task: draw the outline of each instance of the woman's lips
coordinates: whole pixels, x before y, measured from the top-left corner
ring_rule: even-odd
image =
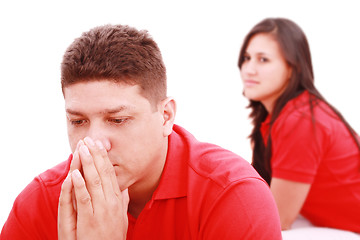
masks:
[[[251,87],[259,84],[259,82],[254,80],[246,80],[245,79],[244,84],[246,87]]]

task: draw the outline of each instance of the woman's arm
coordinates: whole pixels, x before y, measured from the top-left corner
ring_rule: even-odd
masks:
[[[292,224],[298,215],[304,203],[310,189],[311,184],[292,181],[282,179],[278,178],[272,178],[270,188],[273,195],[278,208],[279,213],[280,217],[281,225],[282,230],[290,229]]]

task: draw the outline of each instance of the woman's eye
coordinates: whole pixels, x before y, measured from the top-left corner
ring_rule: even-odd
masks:
[[[263,57],[261,57],[260,60],[260,62],[268,62],[268,59]]]
[[[248,56],[244,56],[243,59],[244,63],[245,61],[249,61],[250,59],[250,57]]]

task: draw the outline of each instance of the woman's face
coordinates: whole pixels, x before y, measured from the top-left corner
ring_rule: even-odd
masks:
[[[272,35],[265,33],[259,33],[252,37],[249,42],[244,55],[244,60],[241,69],[241,76],[244,86],[244,94],[248,99],[261,102],[270,114],[272,112],[274,104],[277,99],[283,92],[286,88],[291,75],[291,68],[287,63],[283,55],[279,45]]]

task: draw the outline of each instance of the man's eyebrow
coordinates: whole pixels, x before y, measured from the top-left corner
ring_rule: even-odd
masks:
[[[131,107],[123,105],[120,106],[115,108],[107,109],[102,110],[99,114],[112,114],[122,112],[131,109]],[[79,116],[84,115],[82,112],[70,109],[71,108],[67,108],[66,111],[66,113],[73,115],[75,115]]]
[[[106,109],[103,111],[101,111],[101,113],[112,114],[122,112],[128,110],[132,109],[131,108],[131,107],[123,105],[120,106],[112,109]]]
[[[73,110],[67,108],[66,111],[66,113],[73,115],[84,115],[82,113],[77,111]]]

